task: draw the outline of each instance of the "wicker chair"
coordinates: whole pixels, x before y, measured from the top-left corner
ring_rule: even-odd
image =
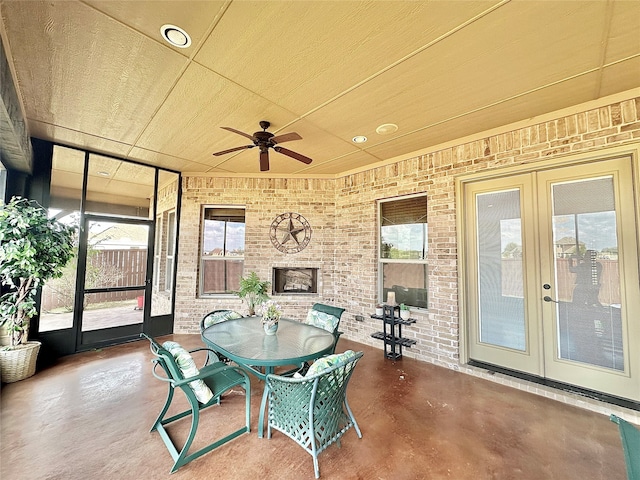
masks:
[[[242,318],[243,315],[233,310],[225,309],[218,309],[220,310],[215,310],[205,315],[200,322],[200,327],[201,333],[208,327],[214,324],[232,319]],[[226,357],[216,352],[216,359],[208,358],[207,362],[216,361],[218,360],[228,364],[232,362]]]
[[[632,424],[612,414],[609,419],[614,423],[618,424],[623,448],[627,474],[627,478],[630,480],[636,480],[640,479],[640,431]]]
[[[271,374],[266,377],[266,387],[268,391],[268,425],[267,438],[271,438],[272,429],[278,430],[291,438],[313,457],[315,477],[319,479],[318,455],[333,442],[339,442],[342,435],[353,426],[359,438],[363,437],[346,399],[346,391],[349,380],[358,361],[362,356],[363,352],[351,353],[351,356],[334,364],[327,369],[305,377],[294,378]]]
[[[185,375],[185,356],[193,363],[189,353],[205,349],[198,349],[187,352],[174,342],[166,342],[162,346],[144,334],[140,334],[151,342],[151,351],[155,357],[153,361],[154,366],[152,372],[154,376],[168,385],[168,393],[165,403],[151,429],[151,433],[157,430],[174,460],[171,474],[184,465],[250,430],[250,381],[246,373],[240,369],[220,362],[207,363],[196,375]],[[221,395],[236,386],[242,387],[245,391],[245,414],[244,425],[235,431],[192,453],[189,450],[197,432],[201,411],[213,405],[219,404]],[[169,424],[191,415],[191,426],[187,438],[182,447],[176,446],[165,427]],[[165,418],[171,404],[175,389],[180,389],[184,394],[190,407],[183,412]],[[175,345],[182,352],[177,354],[175,349],[170,353],[168,343]],[[158,374],[158,367],[162,368],[164,374]],[[228,422],[229,418],[222,418],[221,421]],[[194,363],[191,367],[197,371]],[[217,414],[223,415],[222,411]]]

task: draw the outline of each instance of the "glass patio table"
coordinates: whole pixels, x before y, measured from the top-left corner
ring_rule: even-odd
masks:
[[[202,332],[202,338],[205,344],[263,380],[279,366],[300,365],[307,361],[316,359],[332,351],[334,340],[333,334],[323,329],[281,317],[276,335],[266,335],[263,328],[260,317],[243,317],[243,318],[227,320],[210,326]],[[267,391],[265,387],[260,409],[258,432],[259,437],[263,436],[264,413],[267,399]]]

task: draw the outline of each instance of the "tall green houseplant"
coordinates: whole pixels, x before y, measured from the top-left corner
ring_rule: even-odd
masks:
[[[14,196],[8,204],[0,207],[0,273],[1,283],[8,291],[0,297],[0,324],[5,326],[10,336],[10,348],[15,348],[27,342],[30,319],[36,314],[35,295],[37,288],[47,280],[61,276],[64,267],[73,256],[73,243],[75,227],[68,226],[54,219],[48,218],[46,210],[36,202]]]
[[[239,290],[235,294],[246,302],[249,312],[251,316],[255,315],[255,307],[260,304],[269,299],[268,290],[271,282],[260,280],[256,272],[251,271],[247,277],[241,277]]]

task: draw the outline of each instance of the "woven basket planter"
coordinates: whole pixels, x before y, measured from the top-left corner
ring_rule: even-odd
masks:
[[[1,381],[4,383],[10,383],[22,380],[34,375],[36,368],[36,362],[41,343],[36,341],[30,341],[23,345],[11,350],[0,350],[0,365]]]

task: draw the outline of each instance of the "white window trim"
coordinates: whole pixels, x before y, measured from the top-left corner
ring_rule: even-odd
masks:
[[[398,264],[402,263],[411,264],[421,264],[429,266],[429,250],[427,250],[427,255],[425,259],[390,259],[381,257],[381,249],[382,239],[381,224],[382,220],[381,216],[382,204],[397,201],[423,197],[427,198],[427,207],[428,205],[428,195],[425,191],[419,193],[399,196],[381,199],[378,199],[376,205],[377,209],[376,214],[377,221],[376,225],[377,231],[377,263],[378,267],[377,294],[377,303],[385,303],[383,283],[384,282],[382,265],[386,263],[391,263]],[[410,308],[419,311],[427,311],[427,308],[412,306]],[[427,217],[427,226],[428,224],[428,215]],[[429,276],[426,281],[429,282]],[[427,286],[427,292],[430,290]]]

